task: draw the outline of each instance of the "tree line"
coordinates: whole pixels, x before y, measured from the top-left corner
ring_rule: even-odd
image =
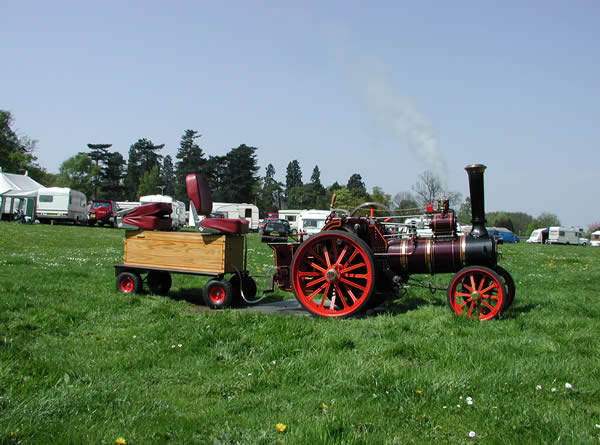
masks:
[[[160,154],[164,146],[143,137],[130,146],[127,160],[108,143],[89,143],[86,148],[62,163],[57,174],[51,174],[38,164],[34,151],[37,142],[27,137],[18,137],[12,128],[13,120],[10,112],[0,110],[0,166],[5,172],[20,173],[27,171],[32,178],[46,186],[68,187],[84,192],[89,199],[108,199],[120,201],[136,201],[143,195],[164,194],[186,203],[185,176],[190,173],[202,173],[208,180],[214,201],[249,203],[257,205],[261,216],[282,209],[328,209],[335,194],[335,207],[350,210],[365,202],[379,202],[398,215],[422,213],[424,206],[435,201],[445,192],[461,223],[469,224],[471,216],[470,201],[468,197],[463,201],[460,193],[444,191],[440,182],[431,172],[426,171],[419,175],[415,184],[408,190],[391,195],[386,193],[379,187],[373,187],[369,194],[359,172],[352,174],[344,185],[337,182],[326,186],[321,181],[321,170],[316,164],[308,181],[303,180],[302,168],[297,160],[289,161],[285,174],[285,182],[279,182],[273,164],[267,164],[264,175],[260,177],[256,154],[258,148],[242,144],[232,149],[225,156],[207,155],[197,142],[201,136],[196,130],[186,129],[182,135],[175,159]],[[519,234],[529,234],[534,228],[560,224],[558,217],[551,213],[543,213],[536,218],[521,212],[489,212],[486,216],[489,226],[505,227]]]

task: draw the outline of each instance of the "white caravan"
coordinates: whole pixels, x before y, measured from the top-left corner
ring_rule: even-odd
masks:
[[[83,193],[69,188],[50,187],[48,188],[40,188],[37,193],[36,208],[35,216],[40,222],[63,221],[71,221],[77,224],[87,222],[88,216],[88,205],[86,197]]]
[[[600,230],[598,230],[591,233],[591,246],[594,247],[600,247]]]
[[[551,244],[569,244],[578,245],[583,244],[580,239],[583,238],[583,229],[576,227],[566,227],[552,226],[554,227],[549,227],[548,240],[547,242]]]
[[[303,210],[296,210],[286,209],[284,210],[279,210],[279,218],[282,219],[287,220],[289,223],[291,233],[294,234],[298,231],[298,223],[299,217]]]
[[[148,195],[140,197],[140,205],[157,202],[163,202],[170,203],[172,207],[171,219],[172,221],[172,230],[178,230],[182,227],[186,226],[187,222],[185,205],[183,202],[175,200],[171,196],[163,195]]]
[[[529,238],[528,238],[526,242],[529,243],[546,243],[548,236],[549,231],[548,228],[540,228],[533,230]]]
[[[298,218],[298,233],[304,233],[309,237],[321,231],[322,228],[325,224],[326,219],[332,212],[328,210],[304,210],[299,214]]]
[[[224,218],[233,219],[244,219],[248,221],[250,230],[254,231],[258,231],[259,215],[258,207],[252,204],[242,203],[231,203],[213,202],[212,211],[211,213],[218,214],[222,214]]]

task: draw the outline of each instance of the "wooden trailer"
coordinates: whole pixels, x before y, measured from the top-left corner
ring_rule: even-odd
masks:
[[[136,212],[123,217],[124,227],[133,227],[125,232],[123,263],[115,265],[116,285],[117,290],[126,293],[137,293],[142,291],[145,282],[151,292],[162,295],[167,294],[171,287],[172,282],[171,273],[177,273],[209,276],[214,277],[204,286],[203,295],[205,303],[212,308],[222,308],[230,305],[240,298],[246,299],[256,297],[256,285],[246,269],[247,248],[245,235],[248,231],[248,223],[244,220],[216,218],[202,220],[197,228],[200,232],[175,232],[169,231],[168,217],[170,213],[169,203],[155,203],[135,208]],[[199,175],[188,175],[186,182],[189,196],[199,214],[206,215],[210,210],[212,203],[205,179]]]

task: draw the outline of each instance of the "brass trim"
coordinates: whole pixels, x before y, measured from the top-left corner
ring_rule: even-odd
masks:
[[[425,261],[427,269],[430,274],[432,273],[432,254],[431,256],[432,250],[432,244],[431,240],[427,240],[426,242],[425,255]]]

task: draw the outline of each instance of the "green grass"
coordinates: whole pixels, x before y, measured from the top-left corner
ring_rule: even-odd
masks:
[[[315,444],[471,443],[512,444],[535,443],[598,443],[600,439],[600,324],[600,249],[564,246],[504,245],[501,264],[512,273],[518,287],[514,306],[498,321],[478,322],[453,315],[447,307],[444,294],[414,288],[377,316],[344,320],[262,314],[240,310],[210,311],[193,303],[206,279],[175,274],[170,298],[145,294],[128,296],[115,292],[114,264],[121,263],[124,232],[118,229],[0,223],[0,444],[90,443],[111,444],[122,437],[130,444],[258,444],[262,443]],[[263,274],[272,263],[271,250],[249,235],[249,270]],[[450,275],[432,277],[437,284],[448,284]],[[270,300],[292,297],[278,291]],[[286,425],[284,433],[276,430],[278,423]]]

